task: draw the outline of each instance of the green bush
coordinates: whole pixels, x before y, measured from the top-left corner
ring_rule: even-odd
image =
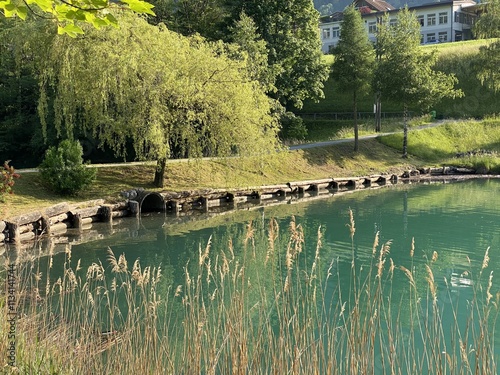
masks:
[[[307,135],[307,129],[302,119],[302,118],[296,116],[291,112],[285,112],[281,118],[282,129],[281,130],[280,135],[283,140],[303,140]]]
[[[45,157],[39,168],[41,178],[48,186],[52,190],[57,193],[64,195],[74,195],[88,186],[92,184],[96,177],[96,168],[87,168],[83,161],[83,151],[82,147],[78,141],[63,140],[57,147],[50,147],[46,152]]]

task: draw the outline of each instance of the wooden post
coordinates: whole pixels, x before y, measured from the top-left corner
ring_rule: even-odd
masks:
[[[129,201],[128,202],[128,208],[132,216],[139,216],[140,211],[140,207],[139,202],[131,200]]]
[[[176,216],[179,214],[181,205],[177,200],[171,200],[166,203],[166,210],[169,211],[173,212]]]
[[[83,224],[82,217],[80,213],[74,213],[73,216],[73,227],[74,227],[81,231],[83,230]]]
[[[105,222],[110,223],[112,222],[113,214],[112,206],[110,205],[102,205],[100,209],[100,216],[102,221]]]

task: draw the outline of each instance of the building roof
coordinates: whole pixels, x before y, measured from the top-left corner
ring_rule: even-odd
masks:
[[[358,8],[367,7],[376,12],[392,10],[396,9],[392,6],[392,5],[387,2],[383,0],[354,0],[353,4]]]
[[[343,19],[343,12],[335,12],[330,15],[320,17],[320,23],[327,23],[331,22],[342,21]]]
[[[371,14],[382,13],[395,13],[401,10],[395,8],[385,1],[381,0],[354,0],[353,4],[360,9],[363,17]],[[477,11],[483,4],[478,4],[473,0],[444,0],[444,1],[428,3],[420,5],[409,7],[410,10],[415,10],[423,8],[439,7],[445,5],[453,6],[462,4],[462,9],[472,12]],[[336,12],[329,16],[320,17],[320,23],[327,23],[339,21],[343,19],[343,12]],[[384,9],[378,10],[374,9],[373,3],[377,5],[376,6]],[[370,12],[363,12],[363,8],[369,8]],[[385,9],[383,4],[387,5]]]

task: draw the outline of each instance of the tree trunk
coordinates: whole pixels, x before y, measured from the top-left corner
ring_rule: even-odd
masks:
[[[164,174],[165,176],[166,162],[166,158],[160,158],[157,160],[157,164],[154,177],[154,185],[157,187],[164,187],[165,179]]]
[[[353,105],[354,125],[354,151],[357,152],[359,151],[359,131],[357,117],[357,95],[356,91],[354,91],[353,96]]]
[[[403,153],[402,157],[407,159],[408,155],[407,151],[408,139],[408,112],[407,105],[408,104],[404,103],[403,114],[404,118],[404,122],[403,141]]]
[[[381,130],[381,93],[379,92],[378,91],[375,95],[375,130],[376,132],[380,132]]]

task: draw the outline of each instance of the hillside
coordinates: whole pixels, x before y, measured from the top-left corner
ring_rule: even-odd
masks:
[[[480,47],[489,44],[492,40],[474,40],[470,41],[438,44],[420,47],[430,52],[435,51],[438,55],[437,69],[447,73],[454,73],[458,79],[457,87],[465,93],[464,98],[443,100],[430,109],[436,111],[438,117],[445,118],[449,117],[460,118],[481,118],[488,115],[492,115],[499,112],[500,95],[482,86],[476,76],[475,71],[477,56]],[[325,84],[324,90],[325,98],[317,102],[305,101],[303,109],[295,112],[303,114],[341,112],[351,112],[351,98],[336,89],[335,83],[330,77]],[[373,109],[373,94],[368,94],[361,98],[358,105],[358,111],[371,113]],[[400,105],[382,99],[382,112],[401,112]],[[333,63],[333,57],[326,54],[325,58],[329,65]],[[416,114],[422,114],[422,109],[414,107],[410,109]]]

